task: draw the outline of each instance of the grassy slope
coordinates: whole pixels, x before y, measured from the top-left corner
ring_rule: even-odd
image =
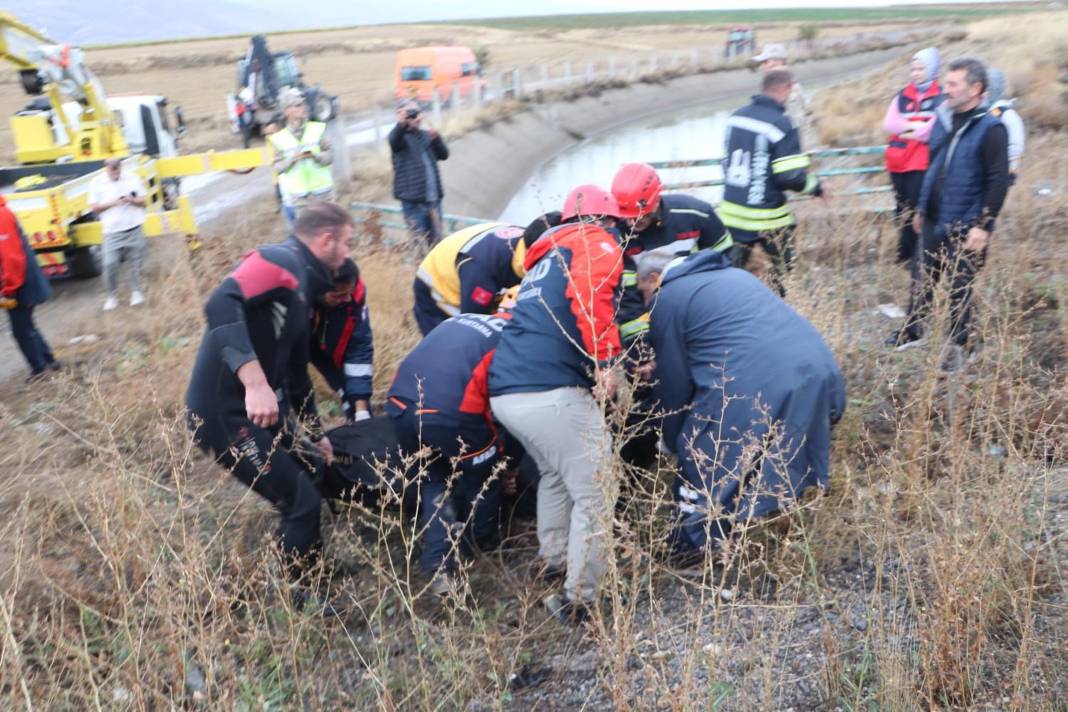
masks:
[[[1,707],[142,709],[204,704],[216,708],[503,709],[814,709],[1059,709],[1065,680],[1066,543],[1064,539],[1068,452],[1068,288],[1063,279],[1068,209],[1063,191],[1047,199],[1032,192],[1043,180],[1066,186],[1066,136],[1050,131],[1034,139],[1025,168],[1012,194],[979,289],[980,319],[987,347],[959,381],[940,376],[937,348],[890,354],[878,346],[888,326],[873,315],[878,304],[903,298],[908,278],[890,262],[894,231],[864,217],[807,215],[801,226],[799,267],[790,286],[790,302],[821,329],[850,383],[850,408],[835,435],[831,494],[810,503],[788,526],[753,533],[713,578],[686,581],[652,562],[650,539],[662,529],[667,469],[640,476],[618,518],[618,565],[608,574],[615,614],[597,616],[585,635],[568,633],[546,619],[538,600],[545,591],[524,569],[536,546],[529,530],[519,530],[507,551],[483,556],[469,572],[478,604],[438,613],[417,598],[422,582],[406,568],[412,532],[379,512],[346,511],[326,521],[330,550],[341,571],[339,597],[355,608],[345,627],[292,613],[275,591],[274,566],[257,555],[276,516],[190,447],[179,405],[201,327],[202,297],[241,253],[275,228],[269,205],[252,205],[206,249],[153,276],[152,309],[104,325],[99,349],[81,357],[74,373],[33,391],[4,383],[0,411],[0,538]],[[376,336],[379,399],[393,367],[416,337],[408,314],[412,257],[362,248],[356,253],[368,283]],[[510,673],[548,668],[552,676],[528,690],[510,689]],[[1006,28],[978,28],[992,47],[1005,46]],[[1037,48],[1062,22],[1028,29]],[[1005,456],[987,456],[994,444],[1006,449]]]

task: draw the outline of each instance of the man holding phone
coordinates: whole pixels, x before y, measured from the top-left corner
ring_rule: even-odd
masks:
[[[394,196],[401,202],[405,220],[412,235],[425,240],[428,246],[434,246],[442,237],[442,226],[441,203],[443,196],[443,188],[437,162],[449,158],[448,148],[438,132],[421,128],[421,108],[417,102],[409,101],[401,104],[398,110],[398,122],[387,138],[391,149],[394,172]]]
[[[144,302],[142,275],[146,243],[143,227],[146,217],[146,194],[142,181],[117,158],[105,159],[103,172],[94,177],[90,185],[88,200],[91,208],[101,222],[103,233],[103,266],[107,295],[103,308],[107,312],[118,307],[118,265],[123,262],[129,262],[130,291],[130,305],[136,307]]]
[[[326,135],[326,123],[307,120],[307,109],[305,98],[299,89],[289,88],[282,93],[280,100],[285,120],[285,126],[268,136],[268,140],[275,152],[274,169],[278,177],[278,184],[287,226],[292,229],[297,211],[315,200],[330,202],[334,201],[334,182],[331,167],[333,156],[331,144]]]

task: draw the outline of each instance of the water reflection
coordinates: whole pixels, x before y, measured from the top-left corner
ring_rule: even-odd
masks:
[[[596,183],[608,189],[619,166],[624,163],[716,158],[722,155],[725,124],[728,112],[707,108],[696,107],[683,112],[637,123],[584,142],[544,164],[512,199],[500,217],[501,221],[525,224],[538,214],[559,209],[568,191],[574,186],[585,183]],[[721,176],[717,167],[661,170],[661,176],[665,183],[696,181]],[[709,202],[718,202],[722,188],[703,188],[686,191]]]

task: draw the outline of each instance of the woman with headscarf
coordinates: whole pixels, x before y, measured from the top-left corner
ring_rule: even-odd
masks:
[[[985,99],[990,111],[998,115],[1002,123],[1006,127],[1008,138],[1008,149],[1010,168],[1010,180],[1014,181],[1019,168],[1019,164],[1025,149],[1025,128],[1021,117],[1014,107],[1016,99],[1009,99],[1005,97],[1007,93],[1007,82],[1004,74],[1001,70],[994,68],[988,68],[988,85]]]
[[[934,122],[935,110],[943,98],[941,88],[937,80],[940,64],[940,53],[935,47],[921,49],[913,55],[910,66],[910,82],[891,102],[884,119],[884,129],[890,136],[885,156],[886,168],[890,174],[894,189],[896,202],[895,213],[901,227],[897,255],[898,263],[909,264],[916,253],[917,235],[912,226],[912,217],[929,161],[928,141]]]

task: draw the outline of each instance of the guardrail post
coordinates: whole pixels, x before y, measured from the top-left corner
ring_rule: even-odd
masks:
[[[380,107],[374,105],[371,112],[375,139],[376,144],[380,143],[384,137],[382,116]]]
[[[654,73],[657,69],[657,53],[654,51],[650,53],[649,62],[649,71]]]
[[[547,88],[549,84],[550,74],[550,68],[548,63],[541,63],[539,66],[540,71],[541,87],[539,88],[543,89]]]
[[[699,65],[699,52],[698,48],[693,48],[691,51],[691,62],[692,66],[696,69]]]
[[[565,60],[563,64],[563,82],[565,86],[572,84],[572,69],[570,60]]]
[[[594,64],[592,60],[587,60],[586,65],[586,83],[591,84],[594,79]]]
[[[327,124],[330,140],[334,148],[331,170],[335,184],[347,186],[351,179],[351,155],[346,133],[344,115],[340,115]]]
[[[473,82],[473,89],[472,96],[476,109],[481,107],[483,102],[484,81],[481,75],[475,75]]]
[[[608,60],[608,76],[611,80],[615,78],[616,64],[616,59],[615,55],[609,55]]]
[[[453,82],[451,95],[449,104],[452,111],[458,108],[462,105],[461,87],[459,82]]]
[[[515,98],[519,98],[522,94],[521,77],[521,71],[518,67],[512,70],[512,87]]]
[[[434,88],[432,95],[432,114],[435,126],[441,127],[442,111],[442,102],[437,88]]]

